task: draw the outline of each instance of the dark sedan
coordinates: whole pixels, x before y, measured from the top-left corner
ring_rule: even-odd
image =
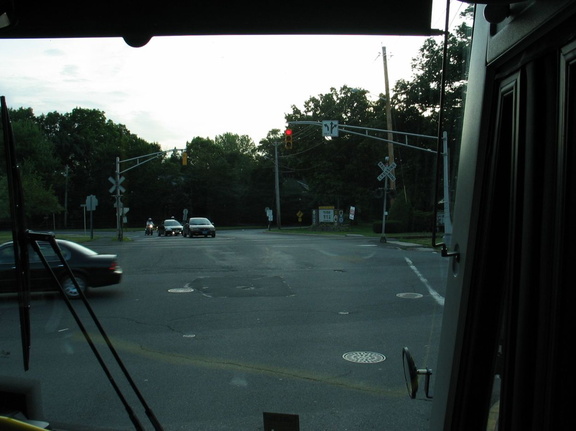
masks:
[[[183,234],[186,237],[202,236],[206,237],[210,236],[214,238],[216,235],[216,231],[215,226],[211,223],[209,219],[202,217],[193,217],[185,224]]]
[[[100,254],[82,245],[66,240],[57,239],[56,241],[68,265],[71,269],[80,288],[85,292],[88,287],[98,287],[112,285],[120,283],[122,276],[122,270],[117,261],[117,254]],[[0,245],[0,293],[16,292],[14,248],[11,241]],[[49,291],[58,290],[58,286],[44,266],[40,258],[33,249],[29,246],[30,275],[32,291]],[[39,245],[42,252],[69,298],[77,298],[79,294],[71,278],[49,243],[40,241]]]
[[[158,226],[158,236],[177,236],[182,234],[183,227],[177,220],[173,219],[168,219]]]

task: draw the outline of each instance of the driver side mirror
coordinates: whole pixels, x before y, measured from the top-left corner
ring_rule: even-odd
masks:
[[[429,395],[430,385],[430,377],[432,373],[431,369],[427,368],[418,369],[416,366],[412,356],[407,347],[404,347],[402,351],[403,367],[405,380],[409,396],[413,399],[416,398],[419,386],[419,375],[425,375],[425,392],[426,398],[433,398]]]

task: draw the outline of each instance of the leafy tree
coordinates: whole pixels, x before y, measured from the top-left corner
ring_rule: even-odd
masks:
[[[429,37],[424,43],[412,63],[413,74],[410,80],[400,79],[394,87],[392,101],[395,129],[426,135],[437,136],[440,107],[440,93],[442,73],[443,43]],[[443,122],[441,129],[447,132],[449,140],[449,151],[452,171],[456,170],[459,148],[460,128],[467,81],[466,68],[471,38],[471,28],[469,24],[473,8],[467,8],[461,15],[462,21],[448,38],[447,55],[447,67],[445,77],[445,92],[443,102]],[[400,150],[402,165],[402,180],[405,186],[411,190],[412,202],[416,208],[429,210],[433,208],[434,189],[430,186],[434,184],[435,168],[435,159],[429,155],[417,150]],[[422,141],[422,147],[436,149],[436,144],[431,141]]]
[[[188,167],[184,171],[184,187],[190,215],[208,216],[220,224],[235,224],[250,218],[253,208],[247,205],[249,198],[253,191],[251,176],[256,163],[257,149],[251,138],[230,133],[216,136],[215,140],[197,137],[186,144],[188,156]]]
[[[113,140],[117,141],[119,147],[117,155],[120,161],[120,171],[130,170],[121,175],[126,178],[122,184],[126,190],[123,200],[124,205],[130,209],[127,219],[132,221],[132,225],[136,224],[143,226],[148,217],[158,220],[166,216],[158,210],[158,204],[165,194],[158,179],[163,173],[162,157],[147,158],[132,160],[143,156],[151,155],[161,152],[160,146],[156,143],[149,143],[128,131],[124,125],[115,124],[111,131]],[[103,179],[109,188],[110,183]],[[144,160],[150,160],[143,163]]]
[[[56,182],[60,181],[57,160],[54,156],[51,145],[35,122],[32,109],[21,108],[16,110],[9,110],[15,142],[15,156],[19,168],[25,202],[24,208],[29,224],[38,225],[47,215],[60,212],[62,208],[59,204],[52,186]],[[0,174],[0,217],[9,218],[8,194],[6,173],[4,167]]]
[[[116,157],[125,160],[159,151],[159,145],[148,143],[129,132],[124,125],[114,123],[107,119],[104,112],[97,110],[75,108],[72,112],[63,114],[52,112],[41,116],[36,120],[51,143],[54,153],[59,157],[60,171],[67,174],[67,181],[58,183],[56,189],[62,200],[68,195],[69,218],[79,224],[83,216],[81,207],[88,195],[95,194],[99,201],[96,219],[104,226],[115,226],[115,200],[109,191],[112,184],[108,181],[108,177],[113,176],[116,168]],[[123,197],[123,205],[131,209],[131,213],[135,218],[145,220],[157,195],[150,195],[151,189],[157,182],[158,170],[160,165],[159,161],[140,166],[126,176],[126,180],[122,185],[128,191]],[[121,165],[120,170],[124,170],[129,166]]]
[[[335,204],[341,208],[353,203],[361,209],[365,217],[376,218],[381,216],[381,205],[377,205],[372,196],[375,189],[382,186],[373,179],[378,171],[370,168],[387,155],[387,148],[371,139],[345,134],[328,142],[324,141],[311,131],[312,126],[300,125],[296,122],[310,121],[337,120],[343,124],[386,130],[386,98],[382,95],[375,101],[368,100],[366,90],[350,88],[345,86],[338,90],[331,88],[330,93],[309,98],[302,109],[293,106],[291,114],[286,115],[287,122],[294,122],[294,149],[290,154],[294,157],[285,159],[289,168],[284,176],[299,177],[309,184],[316,197],[316,204]],[[411,80],[398,80],[391,99],[393,130],[428,136],[437,136],[439,116],[443,50],[442,43],[432,37],[425,41],[412,65],[414,73]],[[443,106],[444,119],[442,129],[447,131],[450,139],[450,150],[454,167],[458,150],[457,139],[460,135],[460,126],[467,78],[464,73],[471,31],[464,20],[448,38],[448,55]],[[429,212],[433,207],[436,161],[433,153],[395,146],[396,176],[396,191],[404,194],[416,210]],[[411,145],[436,150],[436,141],[430,139],[413,139]],[[396,134],[394,139],[398,141],[405,139]]]
[[[376,165],[385,155],[386,147],[379,142],[369,138],[343,133],[337,138],[327,139],[322,137],[320,127],[295,124],[294,128],[293,149],[281,151],[285,161],[284,177],[296,178],[309,186],[310,192],[314,197],[311,202],[314,208],[320,205],[334,205],[342,209],[352,205],[361,209],[366,218],[371,218],[375,190],[379,185],[376,179],[378,169]],[[304,109],[292,107],[293,112],[285,117],[290,122],[337,120],[342,124],[369,127],[375,127],[385,122],[385,110],[378,110],[376,105],[368,99],[366,90],[344,86],[339,90],[330,88],[330,93],[309,98],[304,104]]]
[[[387,222],[387,231],[392,232],[406,232],[411,230],[412,226],[413,209],[409,202],[408,202],[404,193],[398,193],[395,198],[394,205],[391,206]]]
[[[309,98],[301,107],[293,106],[286,118],[294,132],[292,148],[285,148],[281,131],[273,128],[257,147],[249,137],[226,133],[213,139],[196,137],[185,144],[189,162],[183,166],[181,153],[163,152],[157,143],[149,143],[133,134],[123,125],[112,122],[99,110],[76,108],[68,113],[51,112],[36,118],[30,107],[11,111],[26,192],[28,214],[38,223],[47,215],[67,207],[72,228],[81,226],[83,202],[91,193],[99,198],[97,224],[114,227],[116,218],[108,178],[114,174],[116,157],[122,161],[121,170],[126,171],[124,205],[131,208],[128,218],[138,225],[149,217],[159,220],[173,215],[179,219],[185,208],[189,215],[206,215],[220,224],[252,223],[265,221],[264,208],[275,206],[275,161],[277,152],[282,204],[282,220],[286,223],[295,222],[298,210],[308,214],[319,205],[334,205],[343,210],[353,204],[364,220],[381,220],[382,202],[376,191],[383,186],[376,178],[380,171],[376,164],[387,156],[387,145],[370,137],[346,133],[334,138],[323,138],[319,125],[322,120],[336,120],[343,124],[374,129],[386,129],[386,98],[381,94],[373,101],[366,90],[344,86]],[[412,79],[397,81],[391,100],[393,129],[435,137],[438,132],[441,44],[431,38],[424,43],[413,63]],[[416,215],[433,209],[435,161],[432,154],[397,146],[395,150],[397,196],[402,193]],[[461,67],[465,63],[471,30],[464,21],[449,38],[443,129],[448,131],[453,164],[457,157],[460,118],[462,114],[466,78]],[[131,160],[149,154],[159,156],[126,172]],[[421,140],[418,145],[436,150],[433,140]],[[0,211],[7,215],[6,198],[0,195]]]
[[[81,220],[83,215],[82,205],[88,195],[96,195],[99,200],[98,212],[99,216],[112,213],[112,202],[108,202],[105,198],[111,184],[106,180],[114,171],[114,162],[116,153],[114,146],[115,142],[110,137],[111,122],[107,122],[103,111],[75,108],[72,112],[64,114],[54,112],[38,117],[37,122],[42,129],[52,145],[54,154],[58,157],[62,172],[67,176],[65,182],[59,182],[56,189],[61,202],[67,196],[68,200],[67,205],[71,219]]]

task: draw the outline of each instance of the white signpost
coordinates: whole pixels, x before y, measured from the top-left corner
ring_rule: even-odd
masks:
[[[355,218],[355,208],[354,206],[350,206],[349,214],[349,218],[350,220],[354,220]]]
[[[98,201],[95,195],[90,195],[86,197],[85,210],[90,212],[90,225],[91,239],[93,239],[93,213],[98,205]]]
[[[266,206],[265,211],[268,223],[268,229],[269,231],[271,227],[271,223],[273,220],[273,211],[271,208],[267,207]]]
[[[86,210],[89,211],[95,211],[96,208],[98,204],[98,201],[95,195],[88,195],[86,199]]]
[[[379,161],[378,166],[381,168],[382,172],[377,178],[379,182],[380,181],[385,180],[384,191],[383,215],[382,218],[382,231],[381,235],[380,242],[386,242],[385,231],[385,226],[387,211],[387,199],[388,179],[395,182],[395,176],[393,172],[394,168],[397,166],[394,162],[389,165]]]

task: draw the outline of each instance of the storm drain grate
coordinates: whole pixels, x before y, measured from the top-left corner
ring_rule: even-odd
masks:
[[[357,351],[353,352],[348,352],[343,355],[343,359],[351,362],[368,364],[373,363],[377,363],[385,361],[386,357],[380,353],[368,351]]]

